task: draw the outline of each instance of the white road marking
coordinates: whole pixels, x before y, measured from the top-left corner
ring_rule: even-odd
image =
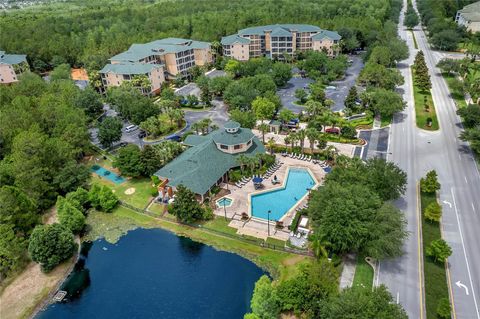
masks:
[[[475,207],[473,203],[473,201],[471,204],[473,212],[474,210],[475,212]]]
[[[469,293],[468,287],[463,284],[459,281],[456,282],[457,287],[462,288],[464,288],[466,292],[466,294],[468,297]]]
[[[458,210],[456,205],[454,192],[453,188],[451,188],[451,192],[453,201],[453,205],[454,205],[457,222],[459,230],[460,237],[464,255],[467,269],[467,271],[470,283],[470,286],[473,287],[473,286],[469,264],[465,247],[464,243],[463,234],[459,220]],[[478,307],[475,295],[475,291],[472,289],[473,298],[477,316],[478,319],[480,319],[480,316]]]
[[[397,294],[396,303],[399,304],[399,292],[397,292]],[[467,293],[467,295],[468,295],[468,294]]]
[[[450,208],[452,208],[452,204],[449,202],[445,200],[443,200],[443,203],[449,205]]]
[[[468,181],[465,175],[464,177],[465,181],[468,185]]]

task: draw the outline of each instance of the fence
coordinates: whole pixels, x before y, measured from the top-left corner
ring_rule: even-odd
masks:
[[[313,253],[306,250],[302,250],[293,248],[286,246],[281,246],[273,244],[268,243],[261,239],[256,239],[244,237],[240,235],[233,234],[225,232],[198,224],[194,224],[184,223],[177,221],[155,214],[147,209],[141,209],[120,200],[120,205],[127,208],[132,210],[141,214],[147,215],[153,218],[165,221],[170,223],[204,230],[205,231],[216,235],[233,239],[244,242],[250,244],[259,246],[268,249],[282,251],[295,254],[307,256],[313,256]]]

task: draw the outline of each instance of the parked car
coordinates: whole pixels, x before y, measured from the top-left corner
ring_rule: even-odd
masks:
[[[146,137],[147,135],[148,134],[144,131],[142,129],[138,134],[138,138],[141,138],[139,139]]]
[[[337,88],[334,86],[326,86],[326,88],[324,89],[329,90],[334,90]]]
[[[139,128],[135,125],[130,125],[125,128],[125,132],[129,133],[134,131],[138,129]]]
[[[174,141],[179,142],[181,141],[181,137],[177,135],[172,135],[174,136],[170,136],[165,139],[170,140]]]
[[[327,133],[334,134],[340,134],[340,129],[338,128],[329,128],[325,129],[326,134]]]

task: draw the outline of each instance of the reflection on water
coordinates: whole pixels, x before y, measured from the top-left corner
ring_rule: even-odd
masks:
[[[237,255],[217,250],[184,237],[178,237],[166,231],[158,229],[137,229],[120,238],[116,244],[111,244],[103,240],[82,244],[81,255],[72,273],[61,289],[67,291],[65,302],[52,304],[44,311],[38,314],[37,318],[43,319],[72,318],[113,318],[117,319],[144,318],[180,319],[185,318],[240,319],[249,310],[249,303],[253,292],[254,284],[264,272],[253,263]]]

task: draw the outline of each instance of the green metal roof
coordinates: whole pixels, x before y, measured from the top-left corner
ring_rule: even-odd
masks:
[[[204,136],[192,134],[193,135],[188,135],[184,141],[183,142],[185,145],[190,146],[195,146],[200,144],[204,142],[207,138]]]
[[[271,35],[271,36],[280,37],[291,37],[292,35],[293,34],[284,28],[280,27],[276,27],[276,28],[272,30]]]
[[[191,135],[186,138],[185,144],[192,143],[198,143],[185,151],[175,159],[156,172],[155,175],[160,177],[169,179],[169,185],[173,186],[177,186],[181,184],[198,194],[204,194],[230,169],[238,166],[237,157],[241,154],[251,156],[261,153],[265,153],[265,148],[258,138],[254,137],[253,142],[249,149],[245,152],[237,154],[230,154],[222,152],[218,149],[213,141],[216,135],[224,129],[213,131],[208,135],[195,138]]]
[[[10,65],[19,64],[23,62],[27,62],[26,57],[26,55],[12,54],[6,54],[5,51],[0,51],[0,64],[8,64]]]
[[[247,143],[248,141],[254,137],[254,134],[248,129],[242,128],[237,131],[238,132],[232,133],[230,133],[223,130],[217,130],[217,131],[210,133],[213,135],[213,139],[216,143],[226,145],[235,145]]]
[[[206,42],[179,38],[167,38],[158,40],[143,44],[132,44],[128,50],[112,57],[110,60],[115,61],[121,61],[136,62],[149,56],[158,55],[162,55],[168,53],[175,53],[185,51],[191,49],[207,49],[210,47],[210,43]]]
[[[245,44],[249,44],[250,42],[250,40],[246,38],[244,38],[236,34],[228,36],[225,37],[222,37],[221,42],[222,45],[231,45],[235,43]]]
[[[271,120],[269,123],[270,125],[279,126],[282,124],[280,121],[276,120]]]
[[[145,74],[150,73],[153,69],[160,68],[164,65],[159,64],[137,63],[119,63],[115,64],[108,64],[98,72],[101,73],[110,73],[130,75],[131,74]]]
[[[337,32],[325,30],[322,30],[321,32],[312,36],[312,40],[321,40],[325,38],[328,38],[332,40],[340,40],[341,38],[341,37]]]
[[[264,35],[266,31],[272,31],[277,28],[282,28],[287,30],[291,32],[295,31],[296,32],[319,32],[323,30],[317,26],[302,24],[276,24],[274,25],[269,25],[253,27],[242,29],[238,31],[238,35]]]
[[[229,121],[225,123],[224,126],[225,129],[232,129],[239,128],[241,127],[240,123],[239,123],[235,121]]]

